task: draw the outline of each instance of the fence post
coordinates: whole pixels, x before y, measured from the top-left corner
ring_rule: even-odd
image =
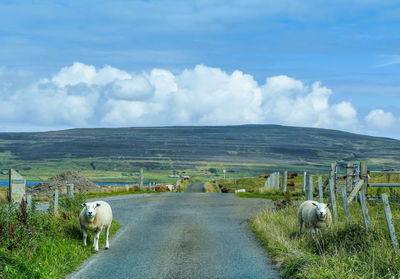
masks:
[[[360,174],[361,178],[364,182],[362,188],[361,188],[363,193],[365,196],[366,198],[368,195],[368,174],[367,163],[366,161],[362,161],[360,164]]]
[[[351,193],[352,192],[353,184],[353,179],[354,167],[352,162],[348,162],[346,170],[346,189],[347,193]]]
[[[346,221],[349,222],[350,220],[350,215],[349,206],[347,198],[347,194],[346,192],[347,188],[342,185],[341,190],[342,199],[342,203],[345,213],[346,217]]]
[[[67,194],[67,198],[73,198],[74,196],[74,184],[66,184]]]
[[[279,190],[280,188],[280,172],[278,172],[280,171],[276,172],[276,190]]]
[[[303,175],[303,192],[307,191],[306,190],[307,179],[306,181],[307,172],[304,172]]]
[[[58,212],[58,204],[59,194],[59,190],[57,189],[55,189],[54,200],[54,214],[57,214]]]
[[[314,188],[313,181],[313,177],[312,175],[308,175],[308,185],[307,183],[308,190],[308,194],[309,194],[308,198],[309,200],[313,200],[314,199],[313,194]]]
[[[336,163],[332,163],[331,165],[331,169],[329,175],[329,181],[330,199],[332,207],[333,215],[333,220],[336,224],[338,219],[337,210],[336,200],[335,191],[335,171]]]
[[[322,176],[320,176],[318,177],[318,181],[319,197],[319,202],[322,203],[324,202],[323,197],[323,189]]]
[[[27,195],[27,209],[28,211],[32,211],[32,195]]]
[[[393,247],[397,253],[399,249],[399,246],[397,238],[395,234],[395,230],[393,222],[393,220],[390,207],[388,197],[385,193],[381,195],[381,196],[384,209],[386,220],[389,231],[390,236]]]
[[[365,226],[365,229],[368,230],[370,226],[370,221],[369,217],[367,204],[365,195],[361,190],[358,194],[361,207],[363,218]]]
[[[288,171],[284,171],[284,173],[282,179],[282,192],[285,193],[286,193],[287,189],[287,179]]]
[[[144,171],[142,167],[140,170],[140,179],[139,186],[142,187],[143,187],[144,175]]]

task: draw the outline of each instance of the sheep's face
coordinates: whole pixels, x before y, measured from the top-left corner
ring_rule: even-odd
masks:
[[[101,206],[100,205],[99,203],[84,203],[83,205],[86,209],[86,214],[90,219],[95,217],[96,215],[96,211],[97,207]]]
[[[320,203],[313,203],[316,207],[316,213],[319,218],[322,219],[328,214],[329,208],[328,208],[330,204]]]

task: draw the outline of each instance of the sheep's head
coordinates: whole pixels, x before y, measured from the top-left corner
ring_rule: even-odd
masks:
[[[329,208],[330,204],[312,202],[314,203],[312,204],[316,206],[316,213],[319,219],[324,219],[327,214],[328,214],[329,210]]]
[[[91,203],[85,203],[81,205],[86,208],[86,214],[89,219],[91,219],[95,217],[96,215],[96,210],[100,205],[100,203],[93,202]]]

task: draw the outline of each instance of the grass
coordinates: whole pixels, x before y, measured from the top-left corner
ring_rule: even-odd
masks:
[[[0,204],[6,203],[8,200],[7,194],[8,192],[8,188],[6,187],[0,187]]]
[[[122,191],[104,192],[98,192],[88,193],[84,195],[89,199],[90,198],[104,197],[115,196],[123,195],[142,194],[155,194],[164,193],[166,192],[156,191],[139,190],[135,191],[129,190],[128,191],[124,190]]]
[[[218,191],[216,187],[215,183],[206,182],[204,185],[205,191],[207,193],[218,193]]]
[[[27,212],[22,206],[18,207],[9,204],[0,206],[0,256],[0,278],[64,278],[67,274],[72,272],[89,257],[95,253],[91,245],[93,238],[93,234],[89,234],[89,241],[88,246],[84,247],[82,241],[82,237],[78,222],[78,217],[82,208],[81,203],[86,200],[85,196],[80,195],[72,200],[60,200],[58,215],[35,211]],[[113,221],[110,232],[110,236],[114,235],[120,226],[118,222]],[[105,241],[105,232],[102,232],[100,239],[100,247],[104,245]]]
[[[273,189],[266,190],[264,187],[266,179],[256,177],[234,179],[219,179],[218,183],[222,190],[224,187],[228,192],[232,193],[236,190],[240,189],[244,189],[247,191],[243,193],[237,193],[237,197],[250,198],[255,198],[278,199],[287,199],[285,198],[298,199],[303,196],[302,185],[302,176],[299,176],[289,181],[295,181],[295,187],[287,187],[287,193],[283,193],[282,191],[278,190],[271,190]],[[215,180],[211,182],[215,184]],[[317,177],[314,178],[317,180]]]
[[[351,221],[347,223],[340,203],[338,204],[339,222],[326,231],[321,232],[317,239],[313,239],[308,230],[300,237],[297,237],[298,224],[297,219],[297,204],[289,202],[278,210],[267,210],[252,218],[250,222],[250,227],[264,244],[274,262],[280,269],[283,278],[400,278],[400,254],[396,254],[392,247],[383,214],[382,204],[376,203],[368,204],[372,226],[368,232],[364,228],[358,203],[352,202],[351,207]],[[400,209],[392,204],[392,213],[395,220],[400,218]],[[395,224],[397,232],[399,232],[400,224],[396,220]]]
[[[303,195],[301,195],[291,196],[290,193],[285,195],[285,194],[280,191],[276,190],[269,190],[263,193],[259,193],[243,192],[235,194],[239,197],[246,198],[262,198],[275,200],[280,199],[284,199],[289,198],[292,200],[298,200],[303,198]]]

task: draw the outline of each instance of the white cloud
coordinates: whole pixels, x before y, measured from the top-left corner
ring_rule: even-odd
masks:
[[[365,117],[365,121],[369,128],[375,129],[381,131],[389,130],[393,128],[397,128],[400,123],[400,121],[390,112],[385,112],[384,110],[380,109],[377,109],[370,111],[370,113]]]
[[[68,67],[63,67],[57,74],[52,77],[52,82],[61,87],[64,87],[68,85],[76,85],[80,83],[84,83],[88,85],[104,85],[108,83],[112,82],[116,80],[122,80],[132,78],[129,74],[125,72],[109,66],[104,67],[98,71],[96,71],[95,67],[83,64],[84,63],[75,62],[72,66]]]
[[[379,65],[377,66],[381,67],[384,67],[393,65],[398,64],[400,63],[400,55],[386,55],[385,57],[385,61]]]
[[[49,79],[34,80],[18,83],[18,74],[12,79],[5,69],[0,70],[0,97],[0,122],[5,128],[15,124],[15,130],[24,129],[28,126],[37,127],[95,127],[187,125],[222,125],[256,123],[262,123],[339,129],[360,132],[363,124],[358,121],[356,108],[349,102],[330,103],[330,97],[334,92],[319,82],[307,83],[284,75],[268,77],[263,85],[258,84],[251,75],[238,71],[227,73],[220,69],[199,65],[176,74],[162,69],[154,69],[149,72],[131,73],[108,66],[98,69],[92,66],[76,62],[71,66],[63,68]],[[369,127],[391,127],[397,121],[393,115],[379,110],[374,110],[364,119]]]

